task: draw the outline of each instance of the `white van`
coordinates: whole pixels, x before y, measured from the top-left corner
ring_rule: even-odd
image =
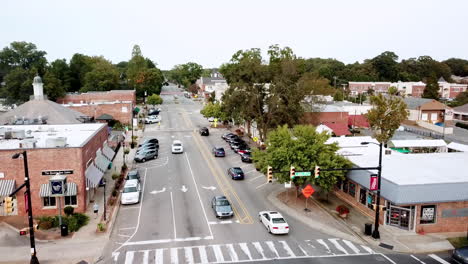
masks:
[[[131,180],[127,180],[122,191],[121,202],[121,204],[132,204],[139,203],[139,201],[141,189],[139,181],[137,179],[133,179]]]

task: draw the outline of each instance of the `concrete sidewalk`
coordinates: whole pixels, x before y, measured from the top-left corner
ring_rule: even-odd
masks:
[[[465,233],[443,233],[422,235],[394,227],[380,224],[379,229],[381,238],[377,241],[371,237],[364,234],[364,227],[365,223],[374,223],[374,220],[363,214],[358,210],[347,204],[332,193],[328,194],[328,201],[314,199],[311,197],[308,201],[308,208],[310,212],[304,211],[305,205],[305,198],[301,195],[295,199],[295,190],[285,190],[282,186],[278,186],[277,190],[271,193],[267,198],[278,208],[315,229],[327,234],[362,243],[362,242],[375,247],[379,247],[385,251],[405,253],[422,253],[452,251],[453,247],[447,240],[448,237],[456,237],[465,236]],[[350,208],[350,213],[346,219],[339,217],[336,211],[336,207],[342,204]]]

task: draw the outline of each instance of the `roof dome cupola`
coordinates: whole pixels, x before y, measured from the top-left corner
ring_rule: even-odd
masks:
[[[43,88],[43,83],[41,77],[38,75],[36,75],[33,80],[33,84],[32,82],[34,93],[34,100],[42,100],[44,99]]]

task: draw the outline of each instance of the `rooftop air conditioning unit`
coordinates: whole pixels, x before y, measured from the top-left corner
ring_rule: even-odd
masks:
[[[391,155],[392,151],[390,150],[385,150],[385,155]]]
[[[50,137],[46,139],[46,147],[52,148],[59,147],[65,147],[67,145],[66,142],[67,138],[65,137]]]
[[[20,139],[24,139],[25,137],[25,130],[15,130],[11,131],[12,133],[12,138]]]
[[[21,142],[22,143],[22,147],[25,148],[36,148],[36,146],[37,140],[35,139],[26,139]]]
[[[4,138],[7,139],[12,139],[12,131],[5,131],[5,133]]]

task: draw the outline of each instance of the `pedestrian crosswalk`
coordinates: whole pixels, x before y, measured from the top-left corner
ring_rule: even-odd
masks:
[[[265,260],[316,257],[320,256],[339,255],[349,255],[372,254],[376,253],[370,247],[356,244],[350,241],[336,238],[325,239],[307,240],[300,242],[294,242],[282,240],[255,242],[203,245],[183,247],[164,248],[140,250],[131,250],[113,253],[114,263],[124,263],[126,264],[139,263],[145,264],[150,263],[154,263],[158,264],[167,263],[177,264],[182,263],[192,264],[213,263],[226,263]]]

